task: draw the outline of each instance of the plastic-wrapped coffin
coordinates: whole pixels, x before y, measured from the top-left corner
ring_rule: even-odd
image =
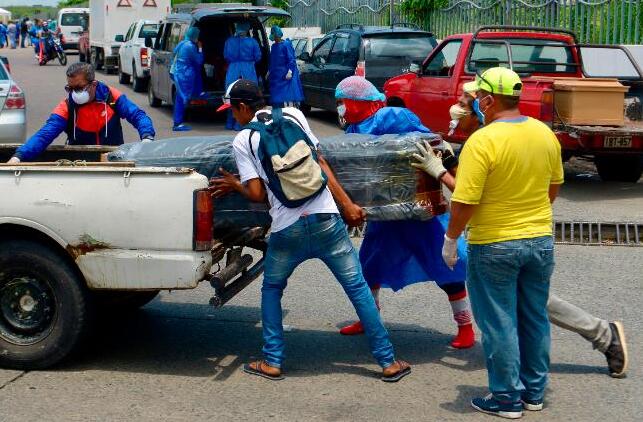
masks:
[[[409,165],[411,154],[417,151],[414,144],[423,138],[429,140],[435,149],[441,149],[441,139],[438,134],[410,133],[403,135],[390,135],[378,136],[354,134],[347,134],[320,139],[320,146],[322,153],[333,169],[339,181],[356,203],[365,208],[371,221],[396,220],[425,220],[433,217],[429,206],[416,198],[417,175],[415,169]],[[133,161],[142,166],[189,167],[210,178],[218,176],[220,167],[234,173],[238,172],[231,148],[232,136],[212,136],[208,137],[189,137],[175,138],[146,143],[125,144],[107,157],[111,161]],[[267,226],[271,223],[265,204],[251,203],[237,193],[215,200],[215,229],[223,229],[229,227]]]

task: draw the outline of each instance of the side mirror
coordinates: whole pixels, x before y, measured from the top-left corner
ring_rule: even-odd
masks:
[[[421,67],[419,64],[415,63],[411,63],[409,67],[409,73],[413,73],[419,75],[421,75]]]
[[[151,37],[145,37],[144,43],[145,47],[150,48],[152,48],[153,44],[152,39]]]
[[[115,36],[115,42],[124,42],[124,35],[120,34]]]
[[[311,60],[311,57],[309,52],[303,52],[299,57],[299,59],[303,61],[308,62]]]

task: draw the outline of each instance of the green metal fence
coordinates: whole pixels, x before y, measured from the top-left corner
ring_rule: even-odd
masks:
[[[323,31],[328,31],[343,23],[357,23],[365,25],[389,25],[392,17],[394,22],[412,21],[442,37],[455,33],[472,31],[479,26],[493,24],[551,27],[560,27],[573,30],[577,33],[581,42],[612,44],[643,44],[643,0],[450,0],[449,5],[443,9],[435,10],[423,16],[412,18],[401,13],[400,5],[405,0],[288,0],[287,5],[291,13],[293,26],[321,26]]]

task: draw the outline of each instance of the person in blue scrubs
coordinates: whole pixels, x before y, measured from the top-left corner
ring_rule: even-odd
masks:
[[[416,282],[434,281],[447,294],[459,332],[450,344],[455,348],[468,348],[474,346],[475,338],[472,323],[472,315],[468,301],[465,284],[466,274],[466,244],[463,238],[458,239],[458,251],[461,258],[453,269],[448,268],[442,258],[442,247],[449,217],[448,212],[426,221],[403,221],[369,222],[360,251],[360,260],[364,274],[379,307],[379,291],[381,286],[388,287],[396,291]],[[380,135],[419,132],[430,133],[431,131],[423,125],[417,115],[405,108],[385,106],[385,97],[364,77],[352,76],[339,83],[335,95],[338,102],[338,112],[349,125],[345,132]],[[346,335],[363,334],[363,328],[360,321],[340,329],[340,333]]]
[[[176,93],[174,105],[173,126],[173,131],[187,131],[192,130],[190,126],[183,123],[185,110],[191,98],[202,94],[202,80],[201,71],[204,61],[204,57],[200,41],[198,40],[200,31],[195,27],[190,27],[185,35],[185,39],[178,44],[174,50],[175,58],[170,73],[176,88]]]
[[[240,22],[235,24],[235,35],[226,40],[224,48],[224,57],[228,65],[225,83],[227,91],[231,84],[240,79],[246,79],[258,84],[258,80],[256,72],[255,65],[261,61],[262,55],[258,42],[250,36],[250,24],[247,22]],[[240,126],[234,119],[230,110],[227,117],[226,129],[233,130],[240,130]]]
[[[297,107],[304,99],[303,91],[297,66],[294,49],[290,40],[283,40],[283,32],[279,26],[275,25],[271,27],[270,40],[274,41],[271,49],[269,68],[270,104],[274,107],[284,107],[288,106]]]

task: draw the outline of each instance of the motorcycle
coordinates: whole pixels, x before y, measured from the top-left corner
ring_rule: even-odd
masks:
[[[43,36],[40,40],[40,50],[38,60],[38,65],[43,66],[52,60],[57,59],[62,66],[67,65],[67,57],[63,49],[60,37],[55,37],[51,34],[43,34]]]

